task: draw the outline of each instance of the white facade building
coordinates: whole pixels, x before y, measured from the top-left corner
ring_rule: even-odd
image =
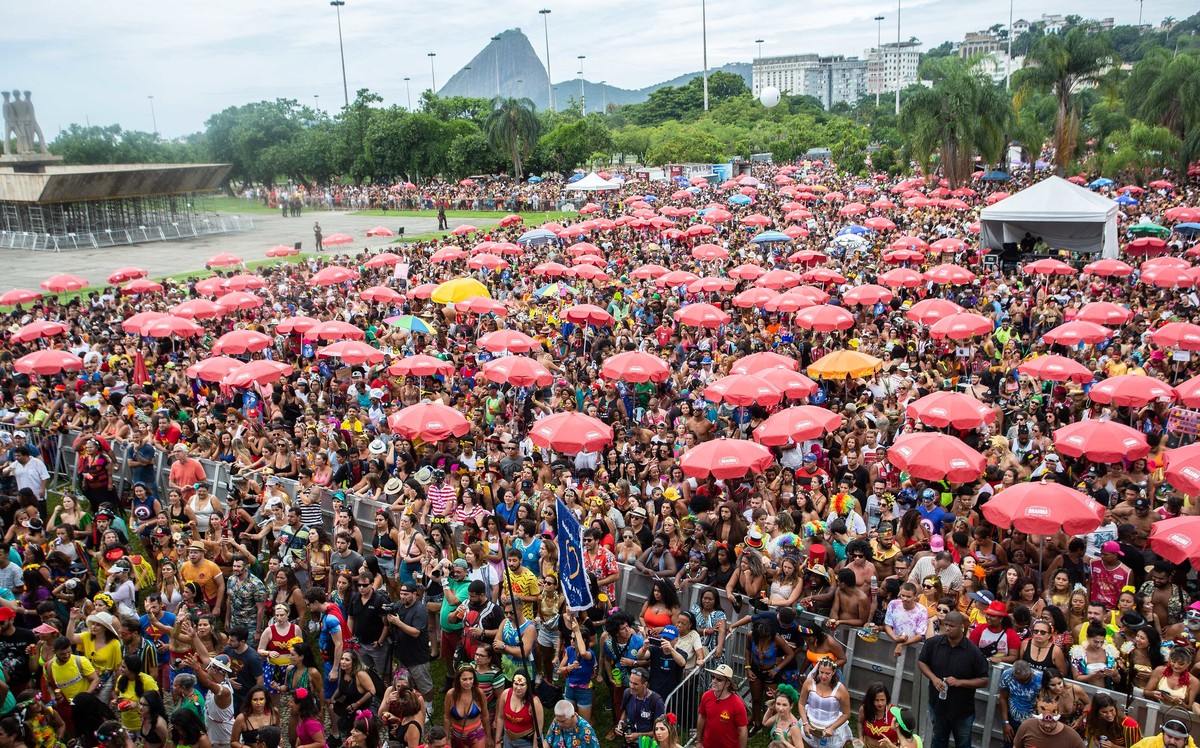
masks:
[[[854,57],[834,56],[824,57],[814,54],[803,54],[760,58],[755,60],[752,69],[752,89],[756,98],[765,87],[775,87],[783,94],[811,96],[821,102],[822,106],[827,109],[842,101],[853,103],[866,92],[868,62]]]
[[[885,43],[879,48],[868,50],[867,92],[872,94],[895,91],[898,87],[902,89],[917,82],[917,71],[920,60],[920,42]]]

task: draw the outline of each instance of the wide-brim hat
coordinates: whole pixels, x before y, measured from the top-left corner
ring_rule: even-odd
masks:
[[[115,619],[110,613],[104,612],[100,612],[88,616],[85,622],[89,625],[94,624],[98,624],[106,628],[112,634],[114,638],[119,638],[119,633],[116,627]]]

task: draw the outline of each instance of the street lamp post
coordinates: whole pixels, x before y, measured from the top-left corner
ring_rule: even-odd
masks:
[[[339,49],[343,81],[344,97],[345,106],[348,107],[348,88],[346,74],[344,55],[344,48],[342,36],[342,29],[340,19],[340,8],[345,5],[345,0],[331,0],[330,5],[336,8],[339,39]]]
[[[1013,0],[1010,0],[1010,9],[1008,35],[1006,70],[1006,76],[1005,80],[1006,86],[1006,90],[1010,90],[1012,55],[1013,31]]]
[[[884,19],[884,15],[878,15],[873,18],[877,23],[877,45],[876,52],[878,56],[880,66],[883,62],[883,53],[881,43],[881,23]],[[876,106],[878,110],[880,103],[880,94],[882,87],[882,80],[876,81]]]
[[[545,47],[546,57],[546,66],[549,107],[551,111],[555,111],[553,86],[552,82],[548,30],[548,17],[551,12],[550,9],[543,8],[537,12],[543,16],[544,24]]]
[[[586,103],[584,83],[583,63],[586,58],[586,55],[578,55],[577,58],[579,61],[580,89],[581,96],[580,98],[582,115],[586,115]]]
[[[498,50],[493,50],[493,55],[496,89],[496,96],[499,97],[501,95],[499,69],[499,54]],[[501,36],[497,35],[490,38],[492,42],[500,42]]]
[[[754,81],[754,67],[757,66],[761,67],[762,53],[762,45],[765,40],[760,38],[755,40],[757,47],[757,56],[752,66],[752,85]],[[757,74],[761,77],[764,73],[760,70]],[[758,87],[761,91],[761,86]]]
[[[157,139],[158,131],[156,120],[156,117],[154,105],[154,95],[149,95],[148,97],[152,119],[153,133]]]
[[[605,113],[607,109],[607,102],[606,81],[602,80],[599,84],[601,88],[602,98],[602,106],[601,113]]]
[[[706,0],[701,0],[702,12],[702,37],[703,59],[703,97],[704,111],[709,111],[708,65],[707,62],[707,42],[706,19]]]
[[[435,95],[437,91],[436,82],[436,76],[434,63],[434,59],[436,56],[436,52],[430,52],[426,54],[430,58],[431,70],[431,77],[432,91]]]
[[[411,78],[407,76],[403,79],[406,85],[406,91],[407,107],[409,111],[412,111],[411,100],[411,95],[410,84]]]
[[[898,117],[900,113],[901,63],[901,50],[900,45],[901,41],[900,32],[900,10],[901,0],[897,0],[897,30],[896,53],[896,79],[895,102],[895,113]]]
[[[319,106],[319,97],[318,93],[313,95],[314,101],[314,107],[315,111],[319,114],[321,110]]]

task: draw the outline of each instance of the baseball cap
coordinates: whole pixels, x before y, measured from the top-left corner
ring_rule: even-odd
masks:
[[[232,666],[229,656],[225,654],[219,654],[211,659],[209,663],[209,668],[216,668],[226,673],[232,673]]]
[[[469,563],[465,559],[457,559],[453,562],[453,566],[460,568],[469,569]]]
[[[677,628],[672,625],[666,625],[661,632],[661,636],[664,640],[673,641],[678,639],[679,635]]]
[[[813,453],[808,453],[803,456],[803,462],[808,463],[812,462],[816,462],[816,457]]]
[[[1123,552],[1122,552],[1119,544],[1115,541],[1110,540],[1103,543],[1101,547],[1101,553],[1111,553],[1123,557]]]
[[[0,607],[0,621],[6,621],[15,619],[16,615],[15,611],[11,608],[7,607]]]
[[[1134,507],[1137,509],[1150,509],[1150,501],[1145,497],[1138,497],[1134,502]]]

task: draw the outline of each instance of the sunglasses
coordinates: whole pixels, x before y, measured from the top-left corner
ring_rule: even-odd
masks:
[[[934,589],[935,587],[934,585],[930,584],[923,584],[922,587],[926,589]]]

